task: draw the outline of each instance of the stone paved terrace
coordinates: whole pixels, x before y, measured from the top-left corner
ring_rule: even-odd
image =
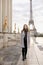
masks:
[[[22,55],[21,55],[17,64],[18,65],[43,65],[43,49],[41,45],[40,47],[40,45],[35,43],[31,37],[31,42],[30,49],[28,49],[27,59],[23,62],[22,59]]]
[[[21,54],[21,48],[16,46],[11,46],[0,50],[0,65],[17,65],[17,63]],[[19,51],[19,52],[18,53],[18,51]]]
[[[31,37],[31,42],[29,50],[28,48],[27,59],[23,62],[22,60],[21,49],[20,45],[12,46],[5,48],[0,50],[0,65],[43,65],[43,47],[35,43],[34,42],[32,38]]]

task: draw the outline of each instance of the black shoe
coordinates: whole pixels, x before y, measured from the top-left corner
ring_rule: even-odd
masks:
[[[23,58],[26,59],[26,56]]]
[[[23,58],[22,60],[24,61],[26,59]]]

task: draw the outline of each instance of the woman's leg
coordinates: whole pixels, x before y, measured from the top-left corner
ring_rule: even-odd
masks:
[[[27,51],[27,47],[25,47],[25,58],[26,60]]]
[[[25,58],[26,60],[27,50],[27,44],[25,44]]]
[[[26,48],[25,55],[27,55],[27,46]]]
[[[22,48],[22,55],[24,61],[24,56],[25,50],[26,49]]]

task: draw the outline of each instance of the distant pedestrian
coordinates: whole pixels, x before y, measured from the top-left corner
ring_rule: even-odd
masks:
[[[23,56],[22,60],[24,61],[26,59],[27,51],[28,47],[29,49],[30,43],[30,30],[27,25],[28,24],[24,24],[23,29],[21,32],[21,41],[22,53],[22,58]]]

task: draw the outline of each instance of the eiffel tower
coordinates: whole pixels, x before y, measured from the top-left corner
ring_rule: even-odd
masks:
[[[32,35],[36,34],[36,28],[35,27],[33,18],[32,13],[32,0],[30,0],[30,15],[29,26],[32,25],[32,29],[30,29],[31,36]]]

